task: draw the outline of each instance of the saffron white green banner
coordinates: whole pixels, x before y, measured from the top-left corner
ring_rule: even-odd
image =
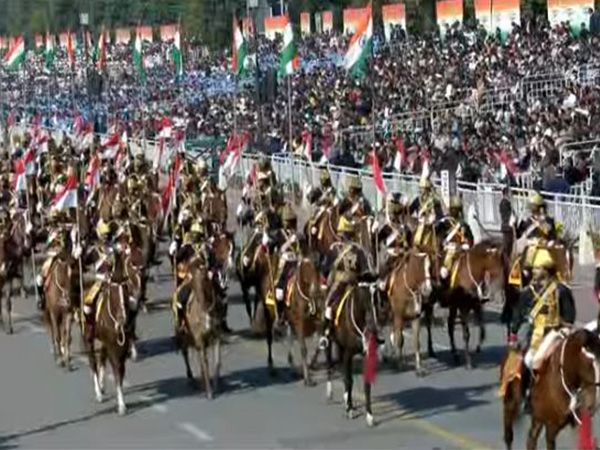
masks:
[[[589,31],[589,20],[590,22],[589,10],[594,8],[594,0],[548,0],[548,17],[551,27],[568,22],[573,33],[573,34],[578,35],[582,28],[582,23]]]
[[[513,29],[513,23],[520,24],[520,0],[475,0],[475,8],[476,18],[487,31],[490,34],[494,34],[499,29],[504,40]]]
[[[283,35],[287,21],[286,16],[275,16],[271,17],[265,17],[265,36],[269,39],[274,40],[278,34]]]
[[[343,11],[344,34],[355,33],[357,29],[359,24],[365,13],[365,8],[348,8]]]
[[[439,0],[436,4],[437,23],[442,36],[444,36],[447,28],[451,28],[457,21],[462,26],[463,20],[463,4],[462,0]]]
[[[393,27],[400,26],[406,31],[406,20],[405,5],[402,3],[394,3],[396,4],[382,5],[382,15],[385,35],[387,40],[390,40]]]

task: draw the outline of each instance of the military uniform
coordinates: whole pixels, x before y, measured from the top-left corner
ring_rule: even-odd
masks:
[[[209,264],[209,253],[205,241],[205,230],[204,225],[200,219],[191,225],[189,231],[184,234],[182,246],[177,252],[175,259],[177,270],[177,281],[178,287],[173,297],[173,309],[175,314],[176,326],[178,330],[183,323],[183,319],[188,301],[192,291],[191,279],[188,264],[195,258],[201,258],[205,264]]]
[[[296,267],[302,252],[301,238],[296,231],[297,219],[295,212],[288,204],[283,210],[282,217],[283,227],[278,233],[276,240],[279,241],[280,256],[279,260],[275,286],[275,296],[278,303],[279,312],[283,312],[283,304],[286,285],[290,275]]]
[[[404,222],[404,216],[406,211],[406,207],[403,203],[400,195],[393,195],[388,204],[388,214],[386,220],[380,228],[376,232],[379,245],[383,244],[387,257],[385,265],[380,275],[384,282],[387,277],[402,258],[410,249],[412,238],[412,232]]]
[[[538,250],[542,248],[546,248],[549,242],[556,240],[556,230],[554,220],[546,215],[545,210],[545,203],[543,198],[539,193],[535,193],[530,200],[531,216],[520,224],[517,230],[517,238],[527,240],[527,246],[522,261],[524,271],[529,271]]]
[[[323,348],[328,345],[328,339],[338,306],[349,287],[358,282],[360,275],[368,272],[369,268],[368,259],[365,253],[359,246],[352,242],[355,231],[354,224],[345,216],[341,216],[338,224],[337,231],[343,238],[344,243],[334,263],[327,282],[328,292],[326,302],[324,335],[318,344]]]
[[[350,176],[347,181],[347,186],[348,194],[340,201],[339,211],[341,215],[346,215],[350,217],[361,217],[374,214],[373,213],[371,206],[367,199],[364,196],[362,192],[362,184],[359,178],[355,176]]]
[[[48,218],[48,225],[50,232],[46,244],[46,258],[36,278],[36,288],[38,295],[38,308],[42,310],[45,308],[45,298],[44,285],[58,255],[62,252],[68,250],[68,242],[65,238],[63,227],[68,223],[68,217],[65,213],[58,211],[54,211]]]
[[[539,275],[534,274],[534,280],[531,285],[522,291],[511,327],[511,333],[508,340],[510,348],[518,345],[518,334],[523,324],[527,324],[523,348],[525,352],[522,380],[526,403],[529,408],[528,395],[531,379],[531,372],[535,366],[537,355],[543,342],[547,345],[546,339],[552,340],[559,336],[557,331],[566,326],[569,327],[575,322],[576,316],[575,302],[571,291],[568,287],[558,281],[555,271],[555,264],[550,253],[547,249],[540,249],[536,254],[533,263],[534,272],[539,270]],[[552,333],[554,336],[546,336]]]
[[[450,214],[446,219],[448,231],[443,242],[443,246],[445,251],[445,256],[441,270],[441,278],[446,279],[451,271],[457,255],[460,250],[469,250],[473,245],[474,238],[470,226],[463,220],[463,207],[462,200],[458,197],[453,197],[450,202]]]
[[[421,195],[414,200],[409,209],[409,212],[417,214],[418,224],[414,238],[414,245],[420,247],[429,245],[434,237],[431,233],[426,231],[427,226],[434,227],[436,222],[442,217],[442,212],[441,203],[435,194],[432,183],[428,178],[424,178],[420,182]]]
[[[316,225],[320,218],[327,210],[329,208],[336,205],[338,201],[337,194],[332,184],[329,172],[325,170],[321,174],[321,186],[313,191],[309,194],[309,202],[317,207],[309,221],[309,231],[311,235],[316,236],[318,232]]]

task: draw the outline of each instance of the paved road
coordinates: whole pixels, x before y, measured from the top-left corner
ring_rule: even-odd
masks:
[[[434,331],[438,358],[426,361],[430,376],[418,379],[412,370],[399,373],[382,368],[374,390],[377,427],[367,430],[362,416],[350,421],[343,417],[341,384],[336,384],[335,401],[330,405],[325,398],[324,372],[317,373],[317,387],[306,388],[287,364],[285,347],[282,342],[274,347],[279,376],[271,380],[267,374],[265,344],[248,336],[248,325],[236,283],[231,290],[231,325],[236,331],[225,347],[223,359],[224,390],[211,402],[187,382],[181,356],[175,352],[172,339],[172,320],[168,302],[172,283],[165,263],[150,291],[150,312],[140,317],[141,359],[127,366],[126,401],[130,410],[125,417],[117,417],[114,391],[108,382],[108,396],[103,404],[95,404],[90,375],[85,362],[79,357],[74,371],[67,373],[54,366],[49,349],[49,341],[31,298],[16,301],[17,318],[14,336],[0,335],[0,448],[193,448],[204,447],[237,448],[413,448],[426,449],[449,448],[501,448],[501,405],[496,393],[498,386],[498,364],[503,352],[503,330],[497,323],[498,312],[488,311],[488,339],[481,354],[474,357],[475,367],[471,372],[453,365],[447,351],[447,339],[441,326]],[[575,287],[579,309],[579,320],[586,321],[597,313],[591,293],[591,274],[578,272]],[[563,448],[574,447],[574,432],[565,431],[559,442]],[[525,420],[517,426],[517,444],[522,447],[527,424]],[[77,334],[74,349],[80,348]],[[463,339],[456,333],[459,346]]]

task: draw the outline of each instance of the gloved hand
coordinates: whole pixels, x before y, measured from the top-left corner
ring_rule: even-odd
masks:
[[[510,349],[517,349],[518,345],[518,338],[516,334],[512,334],[512,333],[508,336],[507,343],[507,344]]]
[[[177,243],[178,242],[174,241],[170,244],[169,249],[169,254],[172,258],[174,256],[177,251]]]
[[[80,258],[82,254],[82,250],[81,246],[78,245],[73,248],[72,255],[74,259],[78,259]]]
[[[267,233],[263,233],[262,240],[262,245],[266,247],[269,243],[270,240],[268,235]]]

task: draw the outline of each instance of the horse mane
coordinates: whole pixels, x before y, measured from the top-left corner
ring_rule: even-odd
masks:
[[[488,238],[473,246],[471,250],[474,252],[485,252],[491,248],[496,249],[501,252],[503,247],[503,243],[499,239]]]

